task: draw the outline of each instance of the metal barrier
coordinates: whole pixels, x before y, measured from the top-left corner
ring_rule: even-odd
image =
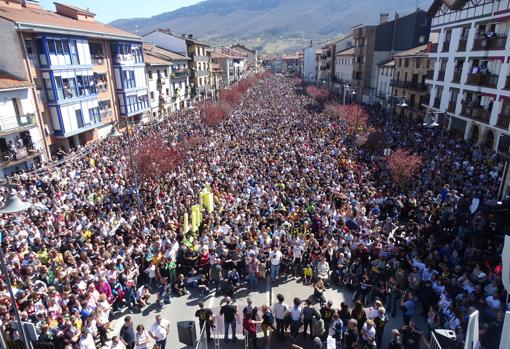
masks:
[[[208,344],[209,346],[207,335],[206,324],[205,321],[202,327],[201,327],[199,335],[197,338],[196,345],[195,343],[194,349],[208,349]]]

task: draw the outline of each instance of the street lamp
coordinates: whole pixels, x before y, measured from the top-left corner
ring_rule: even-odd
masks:
[[[29,349],[32,348],[31,344],[28,338],[21,320],[18,309],[16,300],[13,291],[9,273],[5,263],[5,256],[2,248],[0,246],[0,265],[1,271],[5,276],[6,285],[8,289],[12,307],[14,311],[15,317],[18,324],[21,336],[25,349]],[[9,180],[7,180],[7,186],[10,187],[9,193],[4,205],[0,210],[0,214],[12,214],[26,211],[32,207],[32,203],[23,201],[18,197],[17,192],[14,187],[10,186]],[[1,236],[0,241],[1,243]]]
[[[137,175],[135,170],[133,152],[132,144],[130,135],[129,126],[127,119],[126,118],[126,123],[127,129],[126,133],[127,135],[129,154],[133,180],[135,187],[135,191],[137,202],[137,207],[140,212],[141,210],[141,201],[139,193],[139,188]],[[123,135],[117,128],[115,124],[110,134],[111,139],[112,138],[119,138],[123,136]]]

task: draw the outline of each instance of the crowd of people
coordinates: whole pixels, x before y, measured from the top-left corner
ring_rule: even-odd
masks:
[[[279,339],[285,339],[288,326],[292,337],[299,336],[301,325],[321,342],[330,335],[350,348],[380,348],[384,331],[389,332],[391,348],[418,348],[433,329],[446,328],[455,331],[461,344],[469,316],[476,308],[480,313],[480,335],[483,348],[494,348],[500,337],[506,304],[501,279],[501,241],[492,233],[491,206],[498,190],[502,166],[490,150],[450,137],[438,130],[429,130],[412,120],[397,117],[389,126],[386,114],[375,107],[368,107],[370,123],[387,134],[387,148],[405,148],[424,158],[420,173],[410,186],[397,186],[386,167],[382,150],[374,151],[347,136],[349,125],[309,106],[315,103],[290,79],[274,76],[255,83],[226,120],[215,126],[202,126],[198,109],[185,110],[154,124],[141,126],[131,134],[133,143],[159,133],[171,144],[185,145],[186,158],[164,178],[142,177],[136,191],[129,168],[126,138],[103,140],[79,156],[67,155],[58,166],[47,164],[33,173],[17,173],[14,177],[20,197],[37,206],[25,212],[1,217],[2,245],[22,320],[35,324],[41,342],[52,343],[55,348],[88,349],[107,344],[110,322],[115,312],[128,306],[130,311],[156,301],[161,308],[171,303],[171,297],[184,296],[194,287],[204,294],[217,292],[233,298],[241,284],[255,289],[260,280],[269,276],[276,283],[281,276],[294,275],[313,285],[313,297],[305,302],[295,298],[289,307],[280,294],[277,303],[246,311],[243,326],[256,346],[256,329],[261,327],[268,336],[272,330]],[[165,348],[166,319],[158,319],[152,331],[134,330],[131,318],[125,319],[130,333],[115,334],[111,348],[145,349],[154,340],[160,348]],[[198,200],[199,192],[207,185],[215,195],[215,209],[210,215],[204,210],[202,223],[194,237],[183,234],[183,216]],[[10,309],[10,300],[5,283],[0,283],[0,311],[3,329],[14,342],[22,340]],[[353,289],[353,306],[334,307],[323,295],[324,289],[334,285]],[[403,321],[400,328],[384,328],[387,319],[402,314]],[[227,320],[236,307],[230,304],[230,310],[222,310],[226,328],[236,326]],[[423,316],[428,328],[416,328],[414,319]],[[210,315],[196,315],[207,324]]]

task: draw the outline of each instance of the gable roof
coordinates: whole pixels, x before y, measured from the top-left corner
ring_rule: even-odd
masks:
[[[157,46],[152,43],[147,43],[146,41],[143,45],[143,47],[145,52],[149,52],[152,56],[159,57],[160,59],[172,61],[175,60],[191,60],[191,58],[187,57],[175,52],[167,50]]]
[[[41,8],[33,7],[27,8],[11,6],[2,6],[2,2],[0,2],[0,17],[16,24],[17,30],[28,30],[37,32],[56,33],[62,32],[95,37],[109,37],[126,40],[141,41],[139,36],[117,28],[95,21],[90,21],[76,20]]]
[[[354,47],[350,48],[349,48],[345,50],[341,51],[337,53],[336,52],[336,56],[345,56],[354,55]]]

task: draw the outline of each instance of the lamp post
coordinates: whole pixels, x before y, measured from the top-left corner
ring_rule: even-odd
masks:
[[[138,179],[135,168],[134,163],[133,151],[129,127],[128,119],[126,118],[127,133],[128,147],[133,180],[135,187],[135,191],[137,202],[137,207],[140,212],[141,210],[141,201],[139,193],[139,188]],[[114,126],[111,133],[110,132],[110,137],[115,138],[119,138],[124,135]]]
[[[5,261],[5,257],[2,246],[0,249],[0,265],[1,271],[5,276],[5,281],[9,294],[16,321],[18,324],[20,335],[24,345],[25,349],[31,349],[32,347],[30,340],[29,340],[21,320],[13,291],[9,273]],[[10,184],[8,179],[7,181],[7,186],[10,187],[9,193],[4,205],[0,210],[0,214],[12,214],[26,211],[33,206],[31,203],[22,201],[17,195],[17,191]],[[0,238],[0,243],[2,239]]]

